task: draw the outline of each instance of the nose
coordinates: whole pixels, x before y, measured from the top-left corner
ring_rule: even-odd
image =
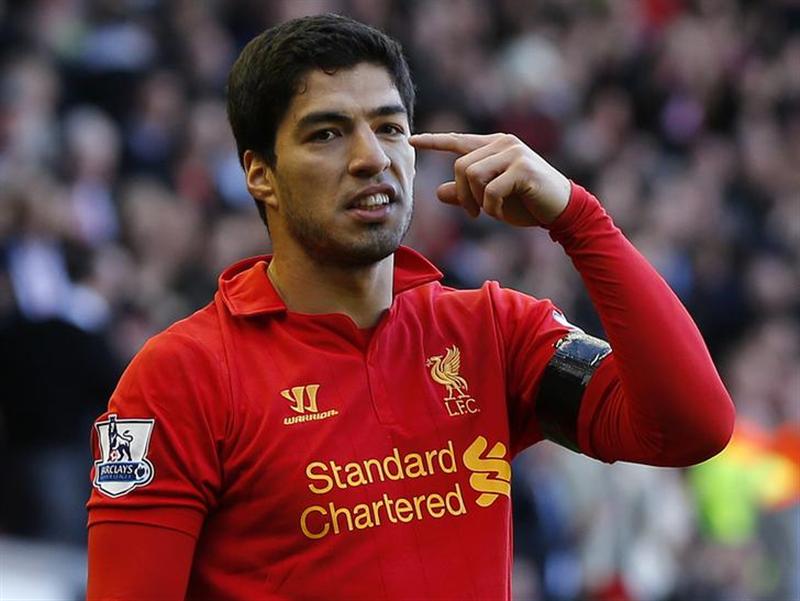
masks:
[[[368,178],[381,173],[387,169],[391,163],[389,158],[375,133],[368,127],[363,127],[354,133],[348,170],[351,175],[362,178]]]

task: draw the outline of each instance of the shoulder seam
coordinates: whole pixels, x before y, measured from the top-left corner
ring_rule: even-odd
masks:
[[[222,356],[227,377],[228,407],[226,423],[225,438],[226,442],[229,439],[233,428],[233,414],[234,410],[233,393],[233,379],[231,366],[228,358],[228,354],[222,330],[222,321],[220,315],[221,308],[217,302],[214,302],[214,318],[216,322]],[[227,304],[224,308],[227,309]]]
[[[224,435],[226,440],[228,439],[231,427],[231,416],[233,405],[232,379],[230,369],[221,334],[221,326],[218,311],[214,310],[214,315],[216,335],[220,338],[221,357],[218,357],[206,344],[186,333],[174,330],[172,326],[160,334],[164,336],[169,335],[177,336],[190,342],[195,346],[199,348],[217,364],[224,370],[227,382],[227,386],[220,382],[221,388],[226,389],[227,402],[226,423]]]
[[[493,324],[498,334],[498,339],[500,342],[500,350],[502,357],[504,371],[504,375],[507,368],[506,342],[502,327],[500,327],[495,301],[491,291],[491,287],[493,284],[499,287],[499,283],[493,280],[486,282],[487,292],[493,318]]]

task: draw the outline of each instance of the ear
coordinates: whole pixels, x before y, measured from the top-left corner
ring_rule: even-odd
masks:
[[[273,170],[262,156],[251,150],[246,150],[243,156],[243,161],[246,178],[246,182],[249,193],[257,200],[274,209],[278,208],[278,202],[275,187]]]

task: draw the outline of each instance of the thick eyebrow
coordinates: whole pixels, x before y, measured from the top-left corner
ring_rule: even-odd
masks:
[[[336,111],[317,111],[306,114],[298,120],[296,128],[300,130],[324,123],[340,123],[344,124],[352,121],[352,117],[348,114]],[[404,106],[400,104],[394,104],[390,105],[384,105],[371,110],[367,114],[367,118],[398,115],[406,115],[407,112]]]
[[[369,112],[367,116],[371,118],[383,116],[406,115],[407,112],[404,106],[399,104],[395,104],[393,105],[386,105],[376,108]]]

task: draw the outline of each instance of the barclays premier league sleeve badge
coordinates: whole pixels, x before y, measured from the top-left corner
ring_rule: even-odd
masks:
[[[107,421],[98,422],[94,425],[97,431],[101,455],[101,459],[95,462],[95,470],[93,485],[101,492],[111,497],[118,497],[126,494],[135,488],[145,486],[152,481],[154,474],[154,467],[147,457],[150,438],[154,425],[155,419],[117,419],[116,414],[109,414]]]

